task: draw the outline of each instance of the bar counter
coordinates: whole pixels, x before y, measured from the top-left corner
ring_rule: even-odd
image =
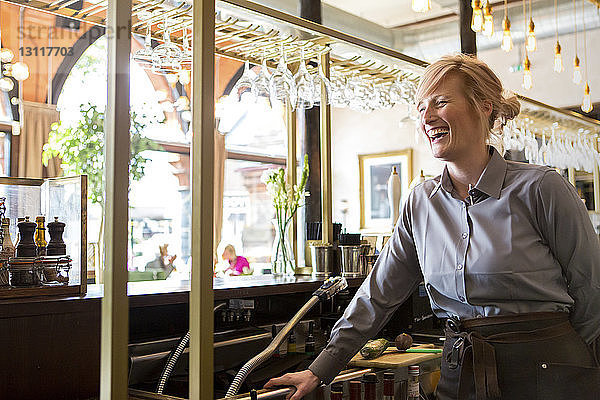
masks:
[[[0,300],[0,341],[3,345],[0,368],[5,374],[4,379],[0,380],[0,393],[19,393],[19,398],[27,399],[42,398],[85,399],[96,397],[99,393],[100,373],[100,328],[103,285],[88,285],[88,292],[85,296],[71,297],[42,297]],[[178,336],[187,331],[189,316],[188,304],[190,285],[189,281],[163,280],[165,281],[133,282],[128,284],[130,331],[130,342],[143,340],[147,337],[166,335]],[[322,284],[323,279],[299,276],[275,278],[271,275],[259,276],[214,278],[214,302],[227,299],[256,298],[274,295],[290,295],[290,300],[296,296],[308,296]],[[364,278],[352,278],[347,280],[350,287],[358,287]]]

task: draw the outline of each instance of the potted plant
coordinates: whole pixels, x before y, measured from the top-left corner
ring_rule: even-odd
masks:
[[[48,142],[43,146],[42,161],[47,167],[49,160],[53,157],[59,157],[64,175],[88,175],[88,199],[94,204],[98,204],[102,209],[98,241],[99,263],[103,266],[104,202],[104,113],[95,105],[89,103],[80,105],[80,119],[72,125],[59,122],[52,124]],[[148,160],[140,154],[146,150],[155,150],[159,148],[157,144],[142,135],[143,130],[147,127],[147,117],[132,111],[130,127],[130,179],[137,182],[145,175],[145,167]],[[100,276],[96,276],[96,282],[99,282]],[[161,123],[165,121],[157,121]]]

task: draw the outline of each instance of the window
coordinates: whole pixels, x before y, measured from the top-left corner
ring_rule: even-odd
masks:
[[[223,203],[223,216],[221,234],[221,248],[226,244],[233,244],[237,254],[247,258],[256,275],[270,268],[271,253],[274,236],[274,228],[271,222],[274,212],[270,198],[266,191],[266,185],[260,180],[264,171],[285,166],[287,130],[285,124],[285,109],[279,101],[271,105],[266,98],[260,98],[256,103],[240,102],[232,102],[227,99],[222,100],[218,128],[220,132],[225,134],[225,145],[228,155],[225,165]]]

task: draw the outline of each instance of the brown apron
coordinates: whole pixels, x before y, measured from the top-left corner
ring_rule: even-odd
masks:
[[[589,348],[571,326],[567,313],[554,313],[542,312],[480,318],[461,321],[450,319],[446,322],[446,334],[441,367],[441,376],[436,392],[437,400],[564,400],[570,399],[585,400],[598,399],[600,391],[600,370]]]

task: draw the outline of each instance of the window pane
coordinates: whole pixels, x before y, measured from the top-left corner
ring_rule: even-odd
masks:
[[[227,244],[234,245],[237,255],[242,255],[248,259],[256,274],[260,274],[263,268],[270,268],[270,262],[271,250],[274,237],[274,230],[271,220],[274,215],[274,210],[265,186],[261,179],[262,173],[266,170],[276,168],[275,165],[256,162],[233,160],[226,160],[225,166],[224,185],[222,239],[220,248]]]
[[[219,117],[218,130],[226,136],[225,142],[227,150],[275,156],[286,156],[287,150],[287,131],[285,125],[285,109],[279,101],[270,106],[267,99],[261,97],[256,103],[234,102],[227,98],[217,106],[217,113]]]
[[[188,172],[178,170],[174,166],[180,159],[180,155],[166,152],[154,151],[146,151],[143,155],[151,160],[146,164],[146,174],[140,181],[132,182],[130,194],[130,255],[129,270],[146,271],[155,271],[162,270],[171,274],[171,278],[189,279],[190,244],[189,227],[191,209],[189,205],[189,198],[190,190],[186,183],[190,177],[180,175]],[[168,256],[177,256],[173,262],[176,271],[170,272]],[[167,250],[168,254],[164,252],[164,244],[168,245]],[[163,255],[160,248],[163,247]]]

